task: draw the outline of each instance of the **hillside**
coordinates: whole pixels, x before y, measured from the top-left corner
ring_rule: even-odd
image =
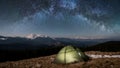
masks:
[[[65,44],[61,44],[49,45],[50,46],[43,44],[41,45],[45,47],[37,46],[33,46],[23,43],[25,44],[19,44],[21,43],[17,44],[19,43],[15,44],[8,44],[4,45],[4,49],[5,48],[7,49],[8,48],[8,50],[2,50],[1,48],[0,52],[1,56],[0,57],[0,62],[9,61],[19,60],[31,58],[43,56],[47,56],[55,54],[63,47],[65,46]],[[97,45],[85,48],[82,48],[80,47],[81,50],[85,52],[88,51],[94,51],[92,52],[97,51],[101,52],[99,51],[104,52],[120,52],[120,42],[118,41],[108,41],[110,42],[101,43]],[[10,47],[14,48],[13,47],[16,49],[10,50],[9,49]],[[23,48],[24,49],[19,49],[19,48]],[[2,48],[2,44],[0,47]]]
[[[30,50],[13,50],[7,51],[1,50],[0,53],[1,54],[0,59],[0,68],[118,68],[120,67],[119,63],[120,65],[120,58],[92,58],[86,62],[82,62],[70,64],[64,65],[66,64],[57,64],[53,63],[54,60],[58,52],[58,51],[65,45],[61,46],[58,45],[54,47],[48,46],[50,47],[41,48],[40,46],[40,49]],[[86,49],[82,48],[81,49],[85,51],[86,54],[93,55],[120,55],[120,42],[118,41],[108,41],[110,42],[101,43],[97,45],[90,47],[84,48]]]
[[[0,63],[0,68],[119,68],[120,67],[119,63],[120,65],[120,58],[104,58],[92,59],[86,62],[82,62],[70,64],[65,64],[67,65],[61,64],[57,64],[53,63],[54,59],[56,55],[57,54],[53,55],[41,57],[28,59],[16,61],[13,61],[9,62],[11,61],[5,62]]]
[[[101,43],[97,45],[86,48],[85,50],[90,51],[98,51],[111,52],[115,52],[120,51],[120,41],[108,41],[110,42]]]

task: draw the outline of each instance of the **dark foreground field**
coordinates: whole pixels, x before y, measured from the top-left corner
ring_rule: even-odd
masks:
[[[1,62],[0,64],[0,68],[120,68],[120,58],[99,58],[95,59],[91,58],[90,60],[86,62],[82,62],[70,64],[65,64],[67,65],[61,64],[57,64],[53,63],[54,57],[55,59],[56,54],[54,55],[46,56],[42,57],[27,59],[17,61],[13,61]],[[87,54],[102,54],[102,55],[106,54],[111,55],[116,54],[120,54],[120,52],[105,52],[93,51],[84,52]]]
[[[82,62],[69,64],[64,65],[66,64],[57,64],[53,63],[54,60],[56,56],[60,49],[64,47],[65,46],[56,46],[52,47],[51,46],[47,47],[44,48],[43,46],[43,48],[39,47],[36,49],[30,50],[24,49],[26,50],[0,50],[0,68],[120,68],[120,57],[118,58],[90,58],[91,59],[86,62]],[[107,42],[103,43],[93,46],[85,48],[79,48],[83,51],[88,55],[120,55],[120,41],[115,41],[117,42],[109,41],[111,42]]]

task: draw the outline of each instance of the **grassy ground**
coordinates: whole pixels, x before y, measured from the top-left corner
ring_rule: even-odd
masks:
[[[0,63],[0,68],[120,68],[120,58],[104,58],[94,59],[90,59],[90,60],[86,62],[82,62],[70,64],[65,64],[67,65],[63,64],[57,64],[53,63],[53,61],[56,55],[49,55],[51,56],[47,56],[35,58],[28,59],[16,61],[9,61]],[[120,52],[100,52],[88,51],[90,52],[86,52],[86,54],[110,54],[108,55],[113,54],[120,54]]]

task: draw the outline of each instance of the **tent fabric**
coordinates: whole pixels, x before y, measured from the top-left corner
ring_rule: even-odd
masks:
[[[55,63],[60,63],[64,64],[77,62],[81,61],[85,61],[89,59],[88,58],[79,48],[76,48],[72,46],[67,46],[63,48],[58,52],[58,53],[55,59]]]

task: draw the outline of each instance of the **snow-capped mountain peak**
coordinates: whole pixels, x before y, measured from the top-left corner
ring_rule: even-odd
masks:
[[[46,37],[44,38],[49,37],[47,35],[35,34],[30,34],[25,37],[29,39],[34,39],[40,37]]]
[[[7,40],[7,38],[0,38],[0,40]]]

